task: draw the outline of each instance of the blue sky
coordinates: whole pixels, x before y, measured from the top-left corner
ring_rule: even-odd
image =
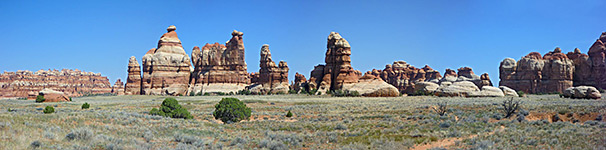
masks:
[[[352,46],[352,64],[354,68],[363,72],[374,69],[383,69],[385,65],[397,60],[403,60],[419,68],[426,64],[443,73],[446,68],[454,69],[465,66],[473,67],[475,74],[489,73],[494,84],[498,84],[498,69],[500,61],[508,57],[518,59],[532,51],[537,51],[543,54],[560,46],[565,53],[578,47],[584,53],[606,28],[605,10],[606,1],[600,0],[574,1],[553,1],[549,0],[527,1],[433,1],[236,1],[232,2],[202,1],[134,1],[4,1],[0,7],[0,22],[4,27],[0,41],[0,71],[32,70],[69,68],[102,73],[110,78],[112,84],[118,77],[125,81],[129,56],[136,56],[139,61],[148,50],[157,46],[157,42],[169,25],[177,25],[177,32],[188,55],[193,47],[216,42],[222,43],[229,40],[234,29],[244,32],[244,41],[246,49],[246,60],[249,72],[257,72],[259,68],[259,52],[262,44],[269,44],[274,61],[286,60],[289,64],[291,81],[296,71],[308,76],[315,65],[324,63],[327,37],[331,31],[339,32]]]

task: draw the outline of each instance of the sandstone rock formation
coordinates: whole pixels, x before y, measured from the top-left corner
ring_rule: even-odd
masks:
[[[436,91],[439,87],[439,85],[433,82],[419,82],[414,85],[415,92],[416,91],[420,91],[426,93],[432,93]]]
[[[448,85],[442,85],[435,90],[434,93],[437,96],[449,96],[449,97],[453,96],[472,97],[501,97],[505,96],[504,92],[500,89],[492,86],[482,86],[481,91],[476,84],[470,81],[458,81]]]
[[[232,33],[232,38],[224,45],[217,43],[211,44],[207,44],[201,48],[194,47],[191,58],[194,66],[194,70],[191,76],[189,92],[199,93],[202,92],[236,92],[243,89],[251,83],[251,80],[247,71],[247,64],[245,63],[243,37],[243,33],[235,30]]]
[[[507,58],[501,62],[500,69],[500,85],[505,85],[517,90],[523,91],[527,93],[550,93],[557,92],[561,93],[569,87],[585,85],[594,86],[600,89],[606,89],[606,32],[604,32],[590,48],[587,55],[582,53],[578,48],[564,55],[559,47],[553,51],[546,54],[542,57],[538,52],[532,52],[517,62],[513,59]]]
[[[342,88],[351,91],[355,91],[359,92],[360,95],[368,97],[392,97],[399,96],[400,94],[397,89],[393,86],[385,82],[380,78],[369,73],[366,73],[365,75],[360,78],[358,83],[352,84],[344,84]]]
[[[572,60],[568,59],[566,55],[562,53],[560,49],[556,48],[555,50],[546,54],[542,58],[539,53],[533,52],[525,56],[516,63],[514,59],[507,58],[501,62],[500,69],[500,78],[501,80],[499,85],[507,86],[513,89],[527,93],[546,93],[561,92],[565,89],[573,85],[573,74],[575,67]]]
[[[508,96],[519,97],[519,96],[516,91],[506,86],[499,86],[499,90],[500,88],[503,92],[504,96]]]
[[[302,90],[308,91],[311,89],[308,89],[307,80],[303,74],[298,74],[300,73],[296,72],[294,81],[293,82],[291,85],[291,89],[296,91],[299,92]]]
[[[458,81],[460,82],[455,82],[448,86],[441,86],[435,91],[435,95],[438,96],[462,96],[466,97],[472,95],[473,92],[479,92],[480,90],[473,82],[467,81]]]
[[[349,84],[356,83],[361,75],[361,72],[353,69],[350,63],[351,63],[350,54],[351,56],[351,48],[349,44],[345,39],[341,37],[339,33],[331,32],[327,40],[327,48],[325,60],[326,65],[320,65],[316,66],[312,72],[311,80],[316,81],[312,83],[319,91],[333,90],[337,90],[342,89],[344,84]]]
[[[119,95],[124,95],[124,83],[119,79],[118,78],[112,87],[111,93]]]
[[[46,88],[42,90],[41,90],[38,95],[40,95],[44,96],[45,100],[42,102],[63,102],[70,101],[69,97],[67,96],[62,92],[57,91],[50,89],[46,89]]]
[[[90,94],[99,94],[110,93],[112,89],[108,78],[98,73],[84,72],[77,69],[73,70],[64,69],[60,70],[48,70],[40,70],[35,72],[24,70],[26,71],[20,70],[16,72],[5,72],[0,75],[0,97],[26,97],[30,99],[34,99],[40,91],[46,88],[61,92],[71,97],[80,96]]]
[[[373,69],[371,73],[376,76],[380,77],[382,79],[386,82],[394,86],[402,93],[412,94],[417,91],[413,89],[415,88],[415,83],[422,82],[431,82],[438,83],[442,77],[439,72],[426,65],[422,68],[417,68],[413,66],[408,64],[404,61],[396,61],[391,65],[387,64],[383,70],[379,70]]]
[[[391,85],[387,84],[381,79],[369,73],[362,78],[360,78],[361,72],[352,68],[350,58],[351,52],[351,48],[348,42],[337,33],[335,32],[331,32],[327,40],[327,48],[325,60],[326,65],[319,65],[315,66],[311,73],[311,76],[308,85],[310,89],[318,89],[318,91],[337,90],[342,90],[357,91],[364,96],[399,96],[397,89]]]
[[[573,98],[600,99],[602,95],[600,93],[595,87],[589,86],[579,86],[575,87],[571,87],[564,90],[563,95],[564,97],[569,98]]]
[[[142,63],[143,68],[142,81],[142,87],[141,94],[150,95],[172,95],[174,96],[187,94],[191,70],[191,63],[188,55],[183,48],[176,32],[175,33],[176,27],[171,25],[167,28],[167,32],[159,39],[157,48],[151,50],[143,56]]]
[[[141,71],[140,66],[138,62],[135,57],[136,56],[131,56],[129,60],[128,68],[127,72],[128,72],[127,82],[126,83],[124,91],[125,95],[137,95],[141,94],[141,83],[142,85],[141,78]]]
[[[586,84],[588,85],[592,85],[598,88],[602,89],[606,89],[606,32],[603,32],[600,37],[590,48],[588,52],[589,58],[591,59],[592,65],[592,72],[591,70],[592,79],[594,83],[592,84]]]
[[[261,49],[260,56],[260,65],[259,74],[250,74],[254,77],[250,79],[254,84],[249,87],[251,92],[260,93],[282,93],[284,94],[288,92],[289,88],[288,73],[289,69],[287,63],[281,60],[277,66],[273,60],[272,61],[271,53],[269,49],[269,45],[263,45]]]

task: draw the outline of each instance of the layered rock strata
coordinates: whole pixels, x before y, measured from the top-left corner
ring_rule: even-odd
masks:
[[[261,49],[260,56],[260,68],[258,73],[250,74],[254,77],[250,80],[254,83],[249,88],[251,92],[260,93],[287,93],[289,89],[288,78],[288,73],[289,69],[287,63],[284,61],[280,61],[278,66],[272,59],[271,54],[269,49],[269,45],[263,45]]]
[[[606,32],[603,32],[600,37],[600,38],[595,41],[594,43],[590,48],[588,52],[589,57],[592,63],[591,70],[591,75],[590,79],[591,79],[593,83],[586,84],[588,85],[592,85],[598,88],[602,89],[606,89]]]
[[[176,26],[169,26],[167,29],[167,33],[163,34],[158,42],[157,48],[149,51],[143,56],[142,63],[143,70],[142,79],[142,85],[141,94],[150,95],[171,95],[175,96],[180,95],[186,95],[188,90],[189,82],[191,71],[191,64],[189,56],[183,48],[175,30],[176,30]]]
[[[24,70],[26,71],[20,70],[16,72],[5,72],[0,75],[0,97],[26,97],[30,99],[34,99],[40,91],[46,88],[52,90],[61,92],[70,97],[92,94],[99,94],[110,93],[112,89],[108,78],[99,73],[85,72],[77,69],[73,70],[64,69],[60,70],[48,70],[40,70],[35,72]]]
[[[351,48],[347,40],[341,37],[339,33],[331,32],[327,39],[327,47],[325,61],[326,65],[319,65],[315,67],[311,74],[310,80],[315,81],[310,83],[313,87],[317,87],[318,91],[335,90],[341,90],[344,84],[348,84],[357,83],[361,75],[361,72],[353,69],[351,65],[351,61],[350,57],[351,53]]]
[[[350,58],[351,52],[351,48],[348,42],[337,33],[335,32],[331,32],[327,40],[327,48],[325,60],[326,65],[316,65],[312,71],[310,79],[308,82],[308,89],[316,89],[319,91],[327,91],[342,90],[357,91],[364,96],[399,96],[399,93],[397,89],[391,85],[386,83],[380,78],[369,73],[361,79],[361,72],[352,68]]]
[[[194,70],[191,76],[189,91],[194,93],[207,92],[236,92],[243,89],[251,83],[251,80],[247,71],[247,64],[245,63],[243,37],[243,33],[235,30],[232,33],[232,38],[224,45],[217,43],[211,44],[207,44],[201,48],[195,47],[192,52],[192,59]]]
[[[411,94],[415,92],[414,88],[416,83],[421,82],[431,82],[438,83],[442,77],[439,72],[426,65],[422,68],[417,68],[413,66],[408,64],[404,61],[394,61],[392,65],[387,64],[383,70],[379,70],[373,69],[371,74],[379,77],[386,82],[394,86],[402,93]]]
[[[603,32],[599,38],[593,44],[589,49],[587,54],[583,54],[578,48],[566,54],[562,53],[561,49],[557,48],[553,51],[546,54],[542,57],[539,52],[532,52],[516,62],[515,59],[507,58],[502,61],[500,67],[500,85],[506,85],[514,89],[523,91],[527,93],[550,93],[557,92],[561,93],[566,89],[573,86],[593,86],[599,89],[606,89],[606,32]]]
[[[518,91],[522,91],[526,93],[545,93],[562,92],[567,88],[573,86],[573,75],[575,68],[573,61],[568,58],[565,54],[561,53],[560,47],[555,49],[555,50],[546,54],[542,58],[540,53],[532,52],[521,59],[517,62],[513,59],[507,58],[500,63],[500,78],[501,80],[499,85],[507,86]]]
[[[120,80],[122,79],[117,79],[113,86],[112,87],[111,93],[118,95],[124,95],[124,83]]]
[[[128,73],[127,80],[124,91],[125,95],[137,95],[141,94],[141,83],[142,85],[141,78],[141,71],[140,66],[135,56],[131,56],[129,60],[128,68],[127,71]]]

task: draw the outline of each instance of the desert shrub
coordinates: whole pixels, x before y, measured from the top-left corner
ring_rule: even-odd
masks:
[[[44,102],[45,100],[44,95],[38,95],[36,98],[35,102],[40,103]]]
[[[43,111],[45,114],[54,113],[55,110],[54,109],[52,106],[46,106]]]
[[[67,141],[77,140],[81,140],[85,141],[89,140],[93,137],[93,133],[90,129],[86,128],[78,128],[73,130],[69,133],[66,135],[65,139],[69,140]]]
[[[293,116],[293,115],[290,110],[289,110],[286,115],[286,117],[290,117],[289,118]]]
[[[206,96],[210,96],[211,94],[207,92],[206,92],[202,95]]]
[[[318,89],[313,89],[309,91],[307,91],[308,96],[309,95],[315,95],[317,93]]]
[[[521,91],[517,91],[517,93],[519,97],[523,97],[525,94],[525,92],[520,90]]]
[[[423,90],[419,90],[415,91],[412,95],[411,93],[411,96],[430,96],[434,94],[431,92],[427,92]]]
[[[177,100],[173,98],[166,98],[163,102],[160,108],[160,109],[153,108],[150,112],[151,115],[157,115],[167,117],[176,118],[193,119],[193,116],[184,108],[180,105],[179,105]]]
[[[286,94],[282,91],[278,91],[280,92],[277,92],[274,94],[278,95],[282,95]]]
[[[433,109],[438,115],[443,116],[446,114],[447,110],[447,104],[445,101],[444,103],[440,103],[436,104],[439,106],[434,106]]]
[[[34,149],[36,149],[40,147],[41,146],[41,142],[37,140],[33,142],[29,145]]]
[[[221,96],[228,95],[226,93],[222,92],[216,92],[217,95]]]
[[[90,108],[90,104],[89,104],[85,102],[81,107],[82,109],[86,109]]]
[[[222,99],[219,103],[215,105],[215,110],[213,113],[213,117],[214,115],[215,119],[219,119],[225,123],[232,123],[238,122],[242,120],[249,119],[251,115],[251,109],[244,104],[243,102],[236,98],[222,98]]]
[[[69,101],[72,101],[72,97],[69,97]]]
[[[195,93],[194,92],[190,92],[189,96],[195,96]]]
[[[25,97],[21,97],[17,98],[17,100],[27,100],[27,98]]]
[[[511,99],[503,101],[503,103],[501,104],[503,112],[504,112],[505,116],[504,118],[508,118],[510,117],[519,109],[520,101],[514,101],[512,97]]]
[[[198,92],[197,92],[195,96],[202,96],[203,95],[202,91]]]
[[[339,97],[359,97],[360,95],[358,91],[341,90],[335,90],[331,92],[332,94],[332,96]]]
[[[251,95],[252,93],[250,90],[244,89],[239,91],[235,94],[240,95]]]
[[[298,92],[294,90],[292,90],[292,89],[288,91],[288,94],[297,94]]]

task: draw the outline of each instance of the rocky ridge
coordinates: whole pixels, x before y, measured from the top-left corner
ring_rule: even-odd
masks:
[[[26,97],[33,100],[44,88],[60,92],[61,92],[70,97],[92,94],[103,94],[112,92],[112,87],[107,77],[103,76],[99,73],[87,72],[81,71],[77,69],[73,70],[68,69],[56,70],[52,70],[41,70],[34,72],[25,70],[21,70],[14,72],[5,72],[0,75],[0,97]]]

